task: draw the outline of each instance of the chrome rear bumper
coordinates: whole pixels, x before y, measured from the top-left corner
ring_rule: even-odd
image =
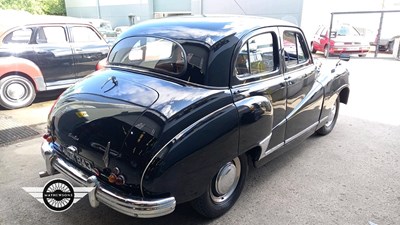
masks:
[[[176,204],[175,198],[171,197],[159,199],[147,199],[139,197],[135,197],[129,196],[122,192],[111,188],[108,184],[99,181],[96,176],[89,176],[72,164],[57,155],[47,142],[42,142],[41,151],[46,163],[46,171],[40,173],[40,177],[51,175],[61,172],[68,177],[73,179],[83,186],[92,187],[96,187],[88,194],[91,207],[97,207],[100,202],[122,213],[135,217],[148,218],[157,217],[169,214],[174,211]]]

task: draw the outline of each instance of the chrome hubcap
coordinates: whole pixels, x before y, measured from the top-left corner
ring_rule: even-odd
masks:
[[[216,177],[215,182],[211,187],[211,198],[214,202],[219,203],[220,203],[228,199],[232,195],[236,188],[239,180],[240,176],[241,167],[239,158],[235,158],[235,159],[221,167]]]
[[[6,92],[8,97],[14,100],[22,99],[24,96],[26,92],[26,90],[24,86],[22,84],[18,83],[12,83],[7,87],[7,91]]]
[[[327,127],[328,127],[333,123],[336,112],[336,102],[335,102],[330,111],[327,122],[325,125]]]

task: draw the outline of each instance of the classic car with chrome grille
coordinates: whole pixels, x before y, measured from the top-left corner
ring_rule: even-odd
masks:
[[[85,186],[96,187],[89,195],[90,205],[95,207],[102,203],[122,213],[136,217],[156,217],[168,214],[174,211],[176,204],[190,202],[194,209],[206,217],[214,218],[222,215],[230,209],[238,199],[244,186],[249,166],[259,167],[315,133],[325,135],[331,132],[338,118],[339,103],[347,103],[349,95],[348,72],[341,61],[350,59],[344,56],[333,65],[315,63],[301,29],[290,23],[275,19],[240,16],[195,16],[152,20],[135,25],[119,37],[109,54],[105,68],[98,70],[65,91],[55,103],[48,117],[48,129],[41,147],[47,170],[40,173],[42,178],[59,172]]]

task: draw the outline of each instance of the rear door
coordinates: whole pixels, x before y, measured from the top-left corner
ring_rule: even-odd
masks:
[[[72,49],[67,36],[66,27],[62,25],[51,25],[47,26],[38,26],[34,36],[34,50],[36,54],[36,63],[41,70],[45,81],[48,86],[56,85],[69,84],[73,83],[75,79],[75,72],[73,68],[74,62]]]
[[[265,28],[255,32],[243,39],[241,46],[234,59],[234,65],[231,83],[234,100],[239,112],[240,128],[239,152],[254,148],[256,143],[262,145],[262,151],[258,158],[261,159],[283,145],[284,141],[285,127],[286,97],[286,86],[279,60],[279,34],[277,28]]]
[[[76,78],[81,78],[85,76],[94,71],[97,63],[102,59],[106,58],[109,50],[109,46],[93,27],[84,25],[74,25],[69,27],[69,31],[72,42],[72,49],[74,56],[74,64],[75,74]]]

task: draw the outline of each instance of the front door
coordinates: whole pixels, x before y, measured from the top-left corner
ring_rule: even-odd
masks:
[[[285,62],[285,72],[284,76],[287,85],[286,116],[287,122],[286,126],[285,139],[286,142],[290,142],[303,134],[309,134],[314,132],[319,118],[323,99],[323,91],[320,84],[316,80],[317,71],[307,46],[306,41],[301,31],[296,28],[283,27],[279,30],[282,38],[282,57]]]
[[[109,50],[109,46],[93,28],[88,26],[73,26],[69,28],[70,34],[72,41],[72,47],[74,55],[76,78],[81,78],[89,74],[94,71],[98,62],[103,59],[106,58]]]

